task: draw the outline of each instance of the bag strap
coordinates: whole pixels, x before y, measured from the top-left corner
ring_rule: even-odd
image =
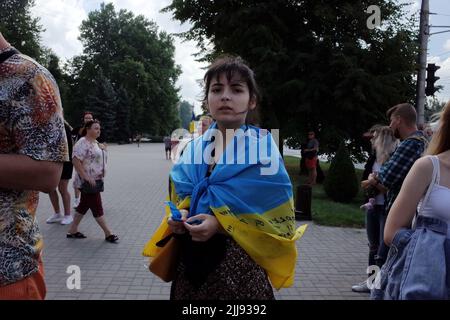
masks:
[[[428,202],[429,198],[430,195],[435,183],[440,180],[440,175],[439,160],[437,156],[429,156],[431,157],[427,157],[432,161],[433,169],[432,178],[425,195],[422,199],[419,210],[417,211],[416,209],[416,213],[412,224],[412,229],[415,229],[416,225],[417,217],[422,214],[425,207]]]
[[[103,176],[105,173],[105,162],[104,151],[105,150],[101,149],[102,153],[103,167]]]
[[[0,54],[0,64],[2,63],[12,56],[16,54],[19,54],[20,52],[13,48],[12,49],[7,51]]]

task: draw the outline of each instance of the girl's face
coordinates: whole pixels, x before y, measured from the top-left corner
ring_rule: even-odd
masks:
[[[229,82],[225,74],[221,74],[218,78],[214,77],[211,81],[208,93],[207,104],[212,117],[216,120],[219,127],[230,128],[236,129],[245,123],[246,116],[249,110],[253,110],[256,106],[256,101],[254,97],[250,97],[249,90],[247,83],[236,73]]]
[[[91,138],[97,139],[100,135],[101,130],[100,128],[100,124],[98,123],[93,123],[90,129],[89,127],[86,134]]]

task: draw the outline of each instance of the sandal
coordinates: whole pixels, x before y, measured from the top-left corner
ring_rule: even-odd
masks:
[[[78,232],[71,234],[72,233],[67,233],[66,237],[69,238],[74,238],[79,239],[88,238],[85,235],[80,232]]]
[[[118,235],[113,234],[109,235],[109,236],[105,238],[105,240],[112,243],[116,243],[119,239],[119,237],[117,236]]]

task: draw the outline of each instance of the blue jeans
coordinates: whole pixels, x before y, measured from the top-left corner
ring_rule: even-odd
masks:
[[[446,223],[438,219],[425,217],[418,217],[417,226],[415,230],[407,229],[401,229],[396,233],[390,248],[386,263],[383,266],[378,276],[379,282],[371,293],[371,298],[377,300],[381,299],[390,300],[450,299],[450,241]]]
[[[385,245],[384,240],[384,229],[386,221],[387,215],[386,216],[384,205],[375,205],[373,209],[366,211],[366,228],[369,245],[369,266],[374,265],[381,267],[384,263],[386,259],[389,247]]]

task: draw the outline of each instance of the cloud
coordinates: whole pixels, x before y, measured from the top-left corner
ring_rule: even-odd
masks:
[[[450,51],[450,39],[447,39],[447,40],[444,45],[444,49],[448,51]]]
[[[88,11],[98,9],[102,1],[82,0],[36,0],[36,4],[32,9],[33,14],[40,18],[40,22],[46,30],[42,34],[42,40],[44,45],[53,49],[58,56],[64,59],[69,59],[74,56],[82,53],[82,43],[78,40],[79,32],[79,27],[82,21],[87,18]],[[180,87],[180,98],[194,104],[196,114],[201,112],[199,99],[202,90],[197,81],[203,77],[205,64],[196,62],[192,54],[198,51],[196,43],[191,41],[182,43],[181,39],[175,38],[174,44],[176,48],[175,57],[175,63],[181,67],[182,73],[177,82],[177,86]],[[111,0],[117,10],[124,9],[131,11],[136,15],[140,14],[153,21],[157,24],[160,30],[170,33],[177,33],[185,31],[189,29],[189,24],[181,24],[179,21],[173,20],[170,13],[161,13],[160,10],[170,4],[172,0],[147,1],[149,0]]]
[[[75,0],[36,0],[36,5],[31,10],[34,15],[40,18],[40,22],[46,30],[42,34],[42,40],[45,46],[49,47],[54,50],[57,55],[63,59],[67,59],[82,52],[82,46],[80,42],[77,38],[79,34],[79,27],[83,19],[87,18],[87,14],[82,5],[81,1]]]

